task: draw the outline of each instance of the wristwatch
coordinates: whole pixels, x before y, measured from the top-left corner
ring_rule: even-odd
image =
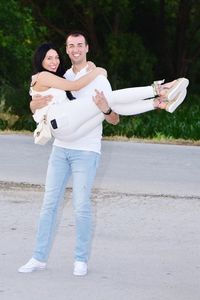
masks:
[[[105,112],[103,112],[105,116],[106,115],[110,115],[112,113],[112,109],[110,108]]]

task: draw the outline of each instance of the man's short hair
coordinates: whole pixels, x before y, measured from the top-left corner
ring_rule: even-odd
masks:
[[[70,36],[76,37],[81,35],[82,36],[84,37],[86,45],[89,45],[89,38],[87,34],[83,31],[75,30],[68,32],[66,38],[66,43],[67,41],[67,40],[69,37]]]

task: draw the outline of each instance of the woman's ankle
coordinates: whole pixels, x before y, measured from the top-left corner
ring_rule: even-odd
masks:
[[[156,97],[161,95],[162,85],[164,83],[165,79],[157,81],[155,81],[153,82],[152,86],[155,98]]]
[[[154,99],[154,103],[153,104],[155,109],[166,109],[167,105],[167,102],[165,101],[164,100],[162,97],[158,97]]]

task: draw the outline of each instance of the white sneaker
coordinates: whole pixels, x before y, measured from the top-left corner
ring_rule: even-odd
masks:
[[[45,262],[41,262],[35,259],[36,258],[31,258],[27,263],[18,269],[18,272],[23,273],[28,273],[39,270],[44,270],[46,268],[46,264]]]
[[[78,276],[83,276],[87,275],[87,263],[79,261],[75,261],[74,266],[74,268],[73,275]]]

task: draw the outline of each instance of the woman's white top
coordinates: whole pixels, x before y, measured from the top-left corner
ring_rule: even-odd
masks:
[[[57,138],[55,138],[53,145],[64,148],[69,149],[78,150],[91,151],[95,152],[100,153],[101,149],[102,127],[101,125],[97,130],[97,128],[93,128],[82,136],[81,138],[73,139],[69,138],[66,134],[66,138],[61,140]],[[44,116],[48,111],[48,117],[50,114],[52,118],[52,116],[51,112],[55,110],[50,108],[56,104],[61,104],[67,101],[71,102],[67,97],[65,91],[59,89],[53,88],[49,88],[48,90],[44,91],[35,91],[31,86],[30,90],[30,94],[31,96],[38,95],[44,96],[48,95],[52,95],[53,97],[52,101],[46,106],[44,108],[38,109],[37,109],[33,115],[34,120],[38,123]],[[78,118],[78,111],[77,113],[74,117],[74,118]],[[80,101],[82,100],[77,98],[77,99],[72,101]],[[59,105],[56,107],[58,108],[60,106]]]
[[[30,94],[31,96],[38,95],[45,96],[49,95],[53,96],[53,98],[51,102],[46,106],[40,109],[37,109],[33,115],[33,117],[36,123],[38,123],[42,120],[44,115],[48,112],[49,108],[53,105],[63,103],[66,101],[69,101],[67,97],[66,96],[66,92],[62,90],[54,88],[49,88],[48,90],[42,91],[35,91],[31,86],[30,90]]]

